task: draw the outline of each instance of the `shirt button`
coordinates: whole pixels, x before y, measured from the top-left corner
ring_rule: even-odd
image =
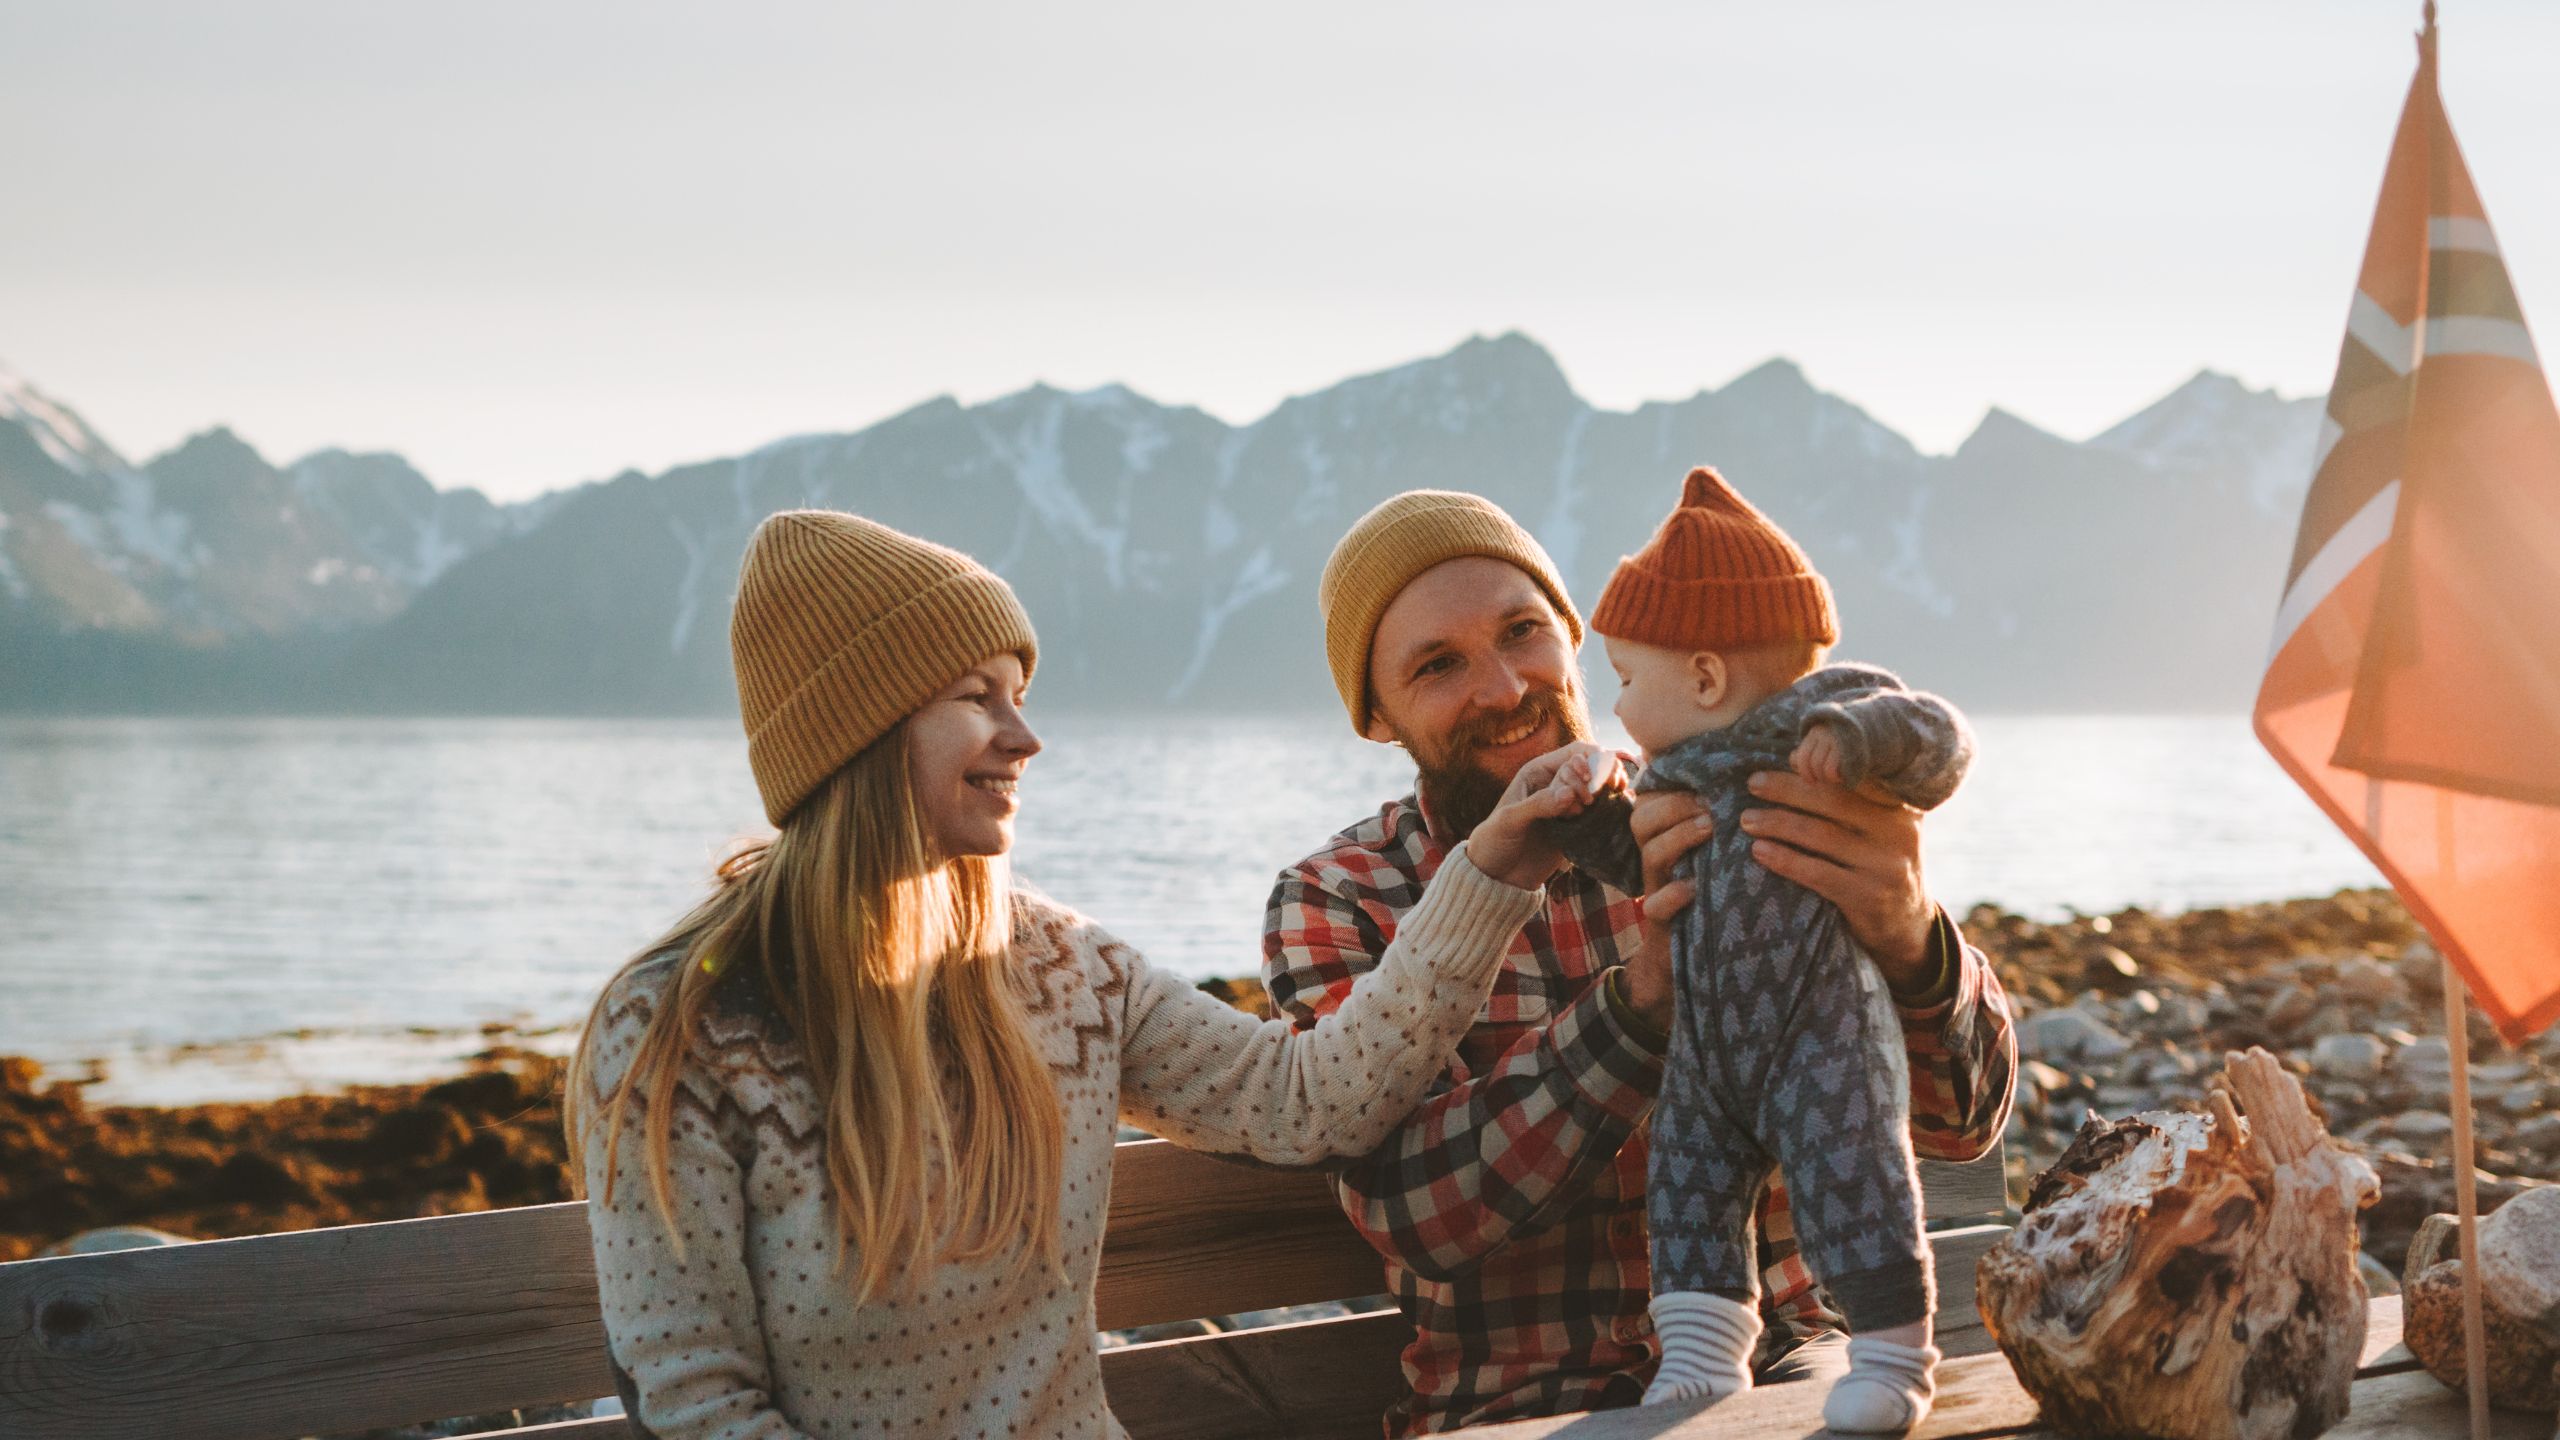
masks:
[[[1631,1212],[1612,1217],[1608,1227],[1608,1233],[1613,1240],[1624,1241],[1639,1238],[1643,1232],[1643,1218]]]
[[[1631,1344],[1641,1339],[1652,1330],[1649,1314],[1640,1312],[1635,1314],[1620,1316],[1612,1324],[1612,1338],[1622,1344]]]

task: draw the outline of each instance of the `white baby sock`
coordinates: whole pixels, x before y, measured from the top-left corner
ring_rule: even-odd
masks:
[[[1757,1307],[1721,1296],[1699,1292],[1671,1292],[1654,1296],[1649,1307],[1662,1348],[1661,1365],[1641,1401],[1645,1404],[1709,1397],[1719,1400],[1752,1388],[1750,1362],[1763,1328]]]
[[[1823,1408],[1824,1425],[1835,1432],[1868,1434],[1896,1434],[1912,1428],[1929,1414],[1934,1398],[1934,1368],[1942,1353],[1932,1345],[1911,1346],[1873,1337],[1852,1337],[1846,1347],[1851,1369],[1835,1381]]]

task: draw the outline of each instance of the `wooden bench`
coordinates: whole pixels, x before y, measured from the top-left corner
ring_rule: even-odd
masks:
[[[1467,1433],[1487,1440],[1726,1440],[1800,1440],[1823,1434],[1819,1417],[1825,1387],[1788,1385],[1763,1388],[1704,1410],[1691,1403],[1562,1419],[1544,1419],[1489,1426]],[[2349,1412],[2322,1440],[2468,1440],[2467,1407],[2462,1397],[2430,1377],[2402,1343],[2402,1300],[2392,1295],[2370,1301],[2366,1341],[2349,1397]],[[1993,1352],[1952,1360],[1938,1370],[1939,1397],[1932,1415],[1904,1440],[2056,1440],[2004,1358]],[[2502,1410],[2493,1412],[2492,1440],[2548,1440],[2549,1416]]]
[[[584,1205],[571,1203],[0,1265],[0,1435],[13,1440],[281,1440],[590,1399],[612,1393]],[[1153,1140],[1121,1144],[1096,1302],[1100,1327],[1116,1330],[1375,1295],[1382,1289],[1381,1261],[1346,1222],[1323,1178],[1233,1166]],[[1391,1310],[1110,1348],[1101,1359],[1111,1405],[1136,1440],[1221,1440],[1225,1437],[1375,1437],[1383,1409],[1402,1388],[1399,1355],[1412,1330]],[[1998,1151],[1973,1165],[1922,1165],[1941,1287],[1940,1344],[1955,1355],[1988,1349],[1973,1302],[1974,1259],[2006,1229]],[[629,1430],[620,1416],[503,1431],[522,1440],[623,1440]]]

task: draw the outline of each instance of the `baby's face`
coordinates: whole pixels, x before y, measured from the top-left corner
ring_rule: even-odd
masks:
[[[1711,727],[1713,717],[1701,702],[1700,682],[1689,653],[1612,637],[1603,637],[1606,650],[1621,687],[1614,711],[1630,737],[1650,756]]]

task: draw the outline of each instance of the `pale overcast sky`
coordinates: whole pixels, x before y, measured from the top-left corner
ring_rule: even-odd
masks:
[[[2074,438],[2105,427],[2206,365],[2296,394],[2326,386],[2392,124],[2413,64],[2417,0],[2088,3],[1511,3],[711,4],[0,0],[0,357],[138,458],[224,422],[281,462],[323,445],[401,450],[436,480],[518,497],[577,480],[739,451],[788,433],[855,428],[939,392],[979,401],[1039,380],[1079,388],[1113,380],[1241,422],[1293,394],[1511,328],[1544,341],[1585,396],[1612,407],[1692,393],[1781,353],[1931,450],[1952,448],[1994,403]],[[2560,6],[2545,0],[2446,0],[2446,95],[2531,316],[2560,315]]]

